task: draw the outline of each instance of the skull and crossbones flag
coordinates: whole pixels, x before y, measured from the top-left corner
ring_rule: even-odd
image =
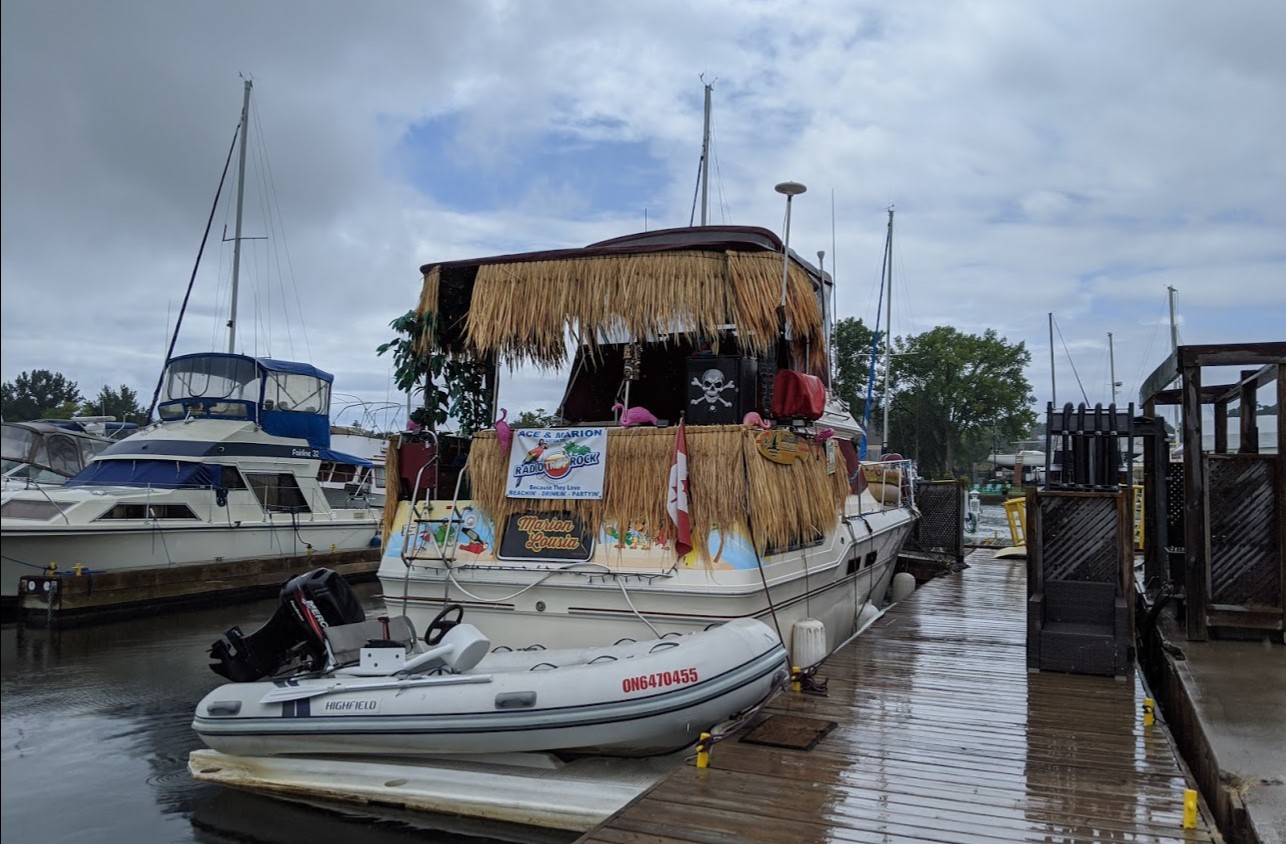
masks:
[[[667,512],[675,527],[675,549],[680,558],[686,556],[692,549],[689,508],[687,454],[686,436],[684,423],[681,417],[678,427],[670,472],[667,500]]]

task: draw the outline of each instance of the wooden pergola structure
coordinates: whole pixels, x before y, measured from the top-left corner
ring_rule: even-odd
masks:
[[[1158,406],[1175,405],[1182,407],[1182,464],[1164,462],[1148,475],[1149,494],[1146,572],[1148,579],[1169,579],[1182,590],[1187,638],[1204,641],[1211,626],[1283,631],[1286,623],[1286,427],[1282,424],[1286,399],[1286,342],[1253,343],[1180,346],[1146,379],[1139,396],[1145,418],[1154,419]],[[1275,394],[1277,426],[1275,454],[1261,454],[1256,412],[1262,387]],[[1182,547],[1182,583],[1164,571],[1165,548],[1178,544],[1166,539],[1166,510],[1182,520]],[[1233,384],[1203,384],[1205,367],[1248,367]],[[1228,453],[1229,406],[1239,405],[1239,446],[1236,453]],[[1203,406],[1213,405],[1213,450],[1203,451]],[[1182,482],[1164,483],[1165,470],[1181,464]],[[1181,512],[1172,500],[1181,489]]]

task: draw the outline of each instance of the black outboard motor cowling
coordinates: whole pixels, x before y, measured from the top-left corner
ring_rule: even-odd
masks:
[[[280,593],[280,605],[271,618],[258,630],[247,636],[235,625],[210,647],[211,670],[233,682],[251,682],[286,670],[313,671],[324,667],[327,655],[324,629],[330,626],[365,621],[365,613],[358,598],[346,581],[331,569],[319,568],[287,580]]]

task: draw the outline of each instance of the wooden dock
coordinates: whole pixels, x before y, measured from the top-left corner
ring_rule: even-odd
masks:
[[[173,609],[236,599],[247,599],[275,594],[287,578],[324,565],[351,580],[374,576],[379,564],[378,550],[363,549],[354,551],[205,563],[197,565],[157,566],[97,573],[90,569],[21,576],[17,611],[25,625],[48,626],[142,615],[167,608]]]
[[[1195,787],[1177,759],[1163,723],[1143,726],[1145,688],[1137,674],[1126,679],[1027,672],[1025,657],[1025,562],[997,560],[986,550],[970,555],[968,570],[932,580],[822,665],[816,677],[829,685],[826,697],[797,692],[779,694],[747,729],[715,745],[705,770],[690,762],[582,838],[577,844],[678,844],[682,842],[946,842],[953,844],[998,844],[1002,842],[1221,842],[1201,804],[1193,827],[1184,829],[1184,792]],[[765,731],[779,725],[775,739],[800,745],[820,734],[811,750],[749,743],[745,740],[760,721]]]

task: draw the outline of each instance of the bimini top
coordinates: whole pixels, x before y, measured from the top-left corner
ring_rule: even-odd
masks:
[[[158,413],[163,422],[189,418],[215,418],[255,421],[271,435],[306,439],[313,448],[329,449],[330,439],[329,411],[332,375],[310,364],[224,353],[200,353],[175,357],[168,361]]]
[[[695,341],[714,338],[734,328],[741,348],[752,354],[770,354],[782,336],[778,307],[782,304],[783,244],[770,230],[755,227],[710,226],[659,230],[604,241],[582,248],[522,253],[424,265],[419,313],[438,315],[437,340],[447,351],[557,367],[566,360],[565,338],[570,334],[580,345],[594,347],[609,337],[627,336],[643,343],[679,335]],[[825,356],[821,272],[792,254],[787,265],[785,315],[793,351],[824,366]]]

